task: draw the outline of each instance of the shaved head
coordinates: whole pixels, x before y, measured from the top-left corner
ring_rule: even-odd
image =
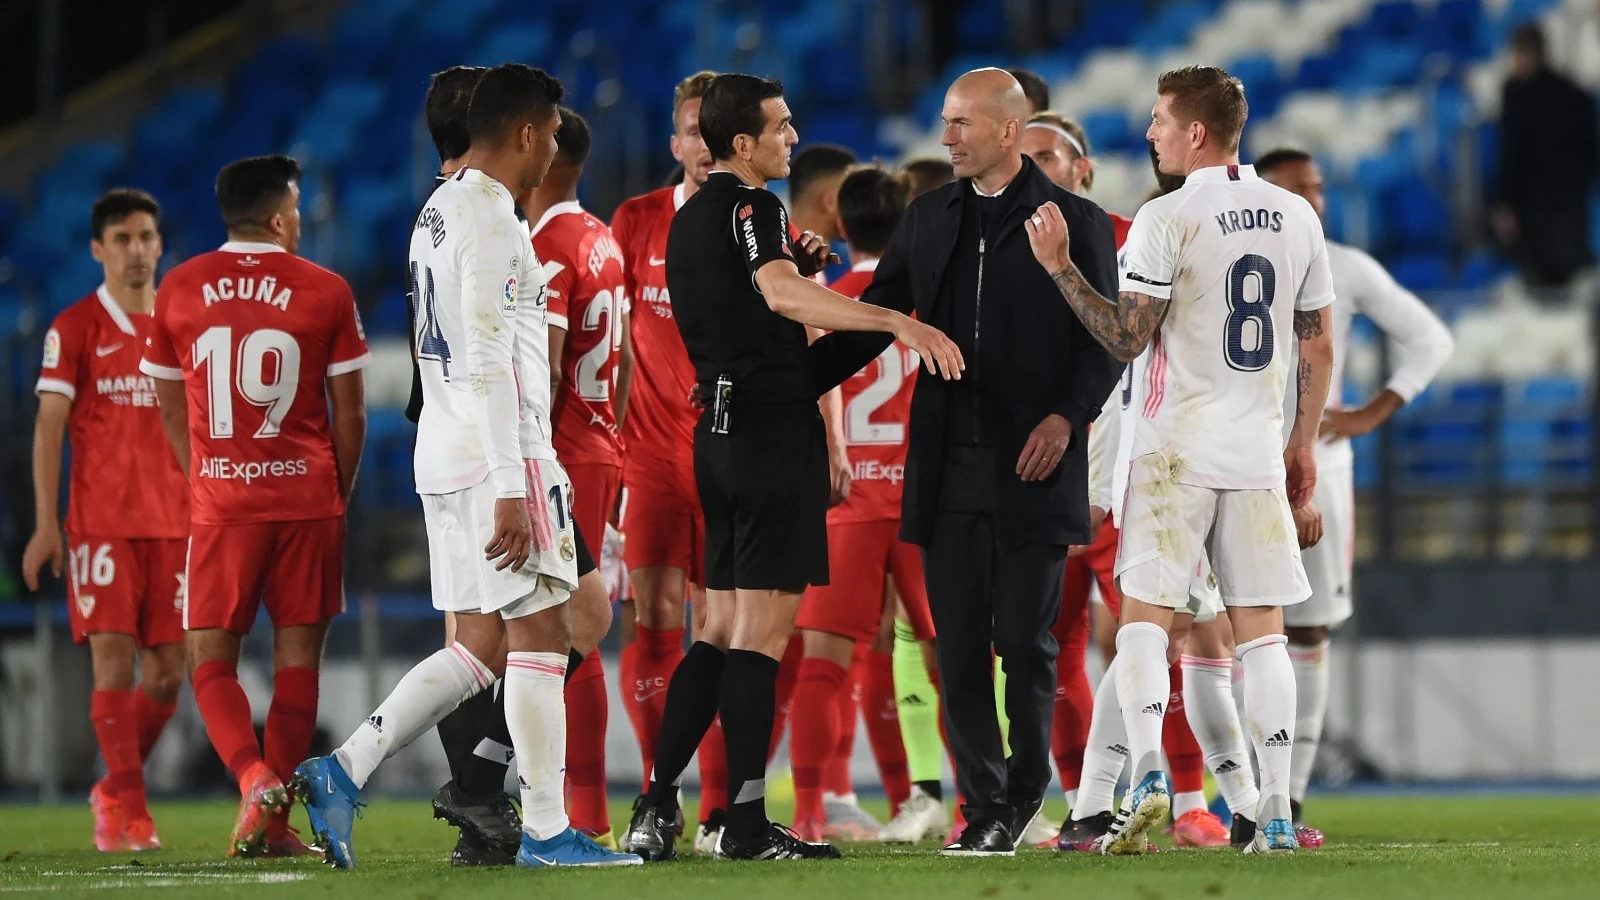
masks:
[[[947,91],[942,115],[945,125],[942,142],[949,150],[957,178],[974,178],[986,192],[1005,186],[1021,166],[1020,137],[1031,108],[1021,85],[1010,73],[998,68],[983,68],[970,71],[959,77]],[[996,179],[992,186],[984,182]]]

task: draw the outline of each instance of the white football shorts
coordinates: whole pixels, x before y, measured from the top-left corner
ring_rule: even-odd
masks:
[[[519,571],[495,568],[499,560],[486,560],[484,549],[493,538],[496,491],[488,479],[470,488],[446,494],[422,495],[429,552],[433,605],[443,612],[498,613],[504,618],[519,618],[564,603],[577,586],[576,556],[571,512],[572,488],[566,473],[555,460],[525,460],[528,479],[527,505],[533,536],[529,558]]]
[[[1301,554],[1311,590],[1309,599],[1286,609],[1284,616],[1286,627],[1336,627],[1349,618],[1353,613],[1352,578],[1354,543],[1354,502],[1353,469],[1350,465],[1330,466],[1319,466],[1314,501],[1323,514],[1324,534],[1322,540]]]
[[[1286,606],[1303,601],[1310,592],[1298,547],[1291,511],[1283,487],[1259,490],[1223,490],[1184,484],[1173,478],[1165,455],[1151,452],[1132,461],[1115,573],[1124,596],[1173,609],[1187,608],[1203,557],[1209,559],[1223,606]]]

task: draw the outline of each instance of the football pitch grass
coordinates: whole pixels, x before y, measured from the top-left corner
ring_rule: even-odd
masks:
[[[1362,898],[1478,898],[1600,896],[1600,808],[1595,797],[1384,795],[1313,797],[1314,822],[1329,833],[1326,847],[1289,856],[1251,857],[1228,850],[1170,850],[1139,858],[1110,858],[1027,849],[1013,859],[955,860],[940,858],[933,842],[910,849],[846,844],[841,862],[721,863],[686,855],[679,862],[613,870],[452,869],[446,861],[455,832],[433,819],[427,800],[379,800],[356,825],[357,870],[334,871],[314,860],[221,860],[235,805],[213,801],[152,804],[165,849],[149,854],[99,854],[92,849],[88,807],[0,806],[0,894],[42,892],[57,896],[159,896],[173,899],[224,896],[366,898],[613,900],[689,898],[696,900],[792,898],[831,900],[854,897],[974,900],[1001,897],[1168,898]],[[617,828],[626,824],[628,807],[619,801],[612,809]],[[1063,811],[1057,802],[1046,808],[1058,820]],[[304,812],[296,809],[294,823],[304,828]],[[773,813],[787,817],[789,809],[774,805]],[[882,802],[867,806],[881,816]]]

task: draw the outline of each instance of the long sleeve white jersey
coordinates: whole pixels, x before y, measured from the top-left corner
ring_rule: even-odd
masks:
[[[513,196],[506,187],[477,170],[465,168],[438,186],[416,221],[409,252],[411,287],[416,298],[414,330],[424,398],[414,458],[417,492],[424,494],[453,493],[490,479],[498,497],[526,496],[525,458],[554,458],[548,430],[549,380],[542,273],[534,257],[526,226],[516,218]]]
[[[1327,247],[1336,300],[1332,308],[1332,330],[1334,365],[1327,408],[1341,407],[1342,389],[1352,322],[1357,312],[1367,314],[1396,346],[1398,362],[1385,387],[1409,402],[1425,389],[1453,352],[1454,341],[1447,327],[1418,297],[1397,283],[1381,264],[1360,249],[1328,241]],[[1348,438],[1317,444],[1317,458],[1320,466],[1349,468],[1354,462]],[[1296,399],[1292,389],[1285,396],[1285,441],[1292,426]]]
[[[1295,338],[1291,326],[1292,312],[1317,310],[1334,301],[1326,247],[1318,216],[1302,198],[1259,179],[1250,165],[1206,167],[1190,174],[1184,188],[1147,202],[1137,213],[1121,255],[1120,290],[1171,301],[1166,316],[1152,340],[1146,375],[1134,381],[1133,460],[1147,453],[1164,453],[1176,482],[1215,489],[1267,489],[1283,486],[1282,438],[1283,400]]]

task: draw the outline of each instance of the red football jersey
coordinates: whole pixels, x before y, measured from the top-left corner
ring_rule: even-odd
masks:
[[[351,291],[341,277],[272,244],[232,242],[174,268],[162,282],[141,371],[154,377],[187,381],[194,523],[210,525],[315,519],[343,515],[323,379],[359,370],[370,360]]]
[[[73,535],[130,539],[183,538],[189,535],[189,490],[163,429],[153,379],[138,370],[153,316],[125,313],[104,286],[60,313],[47,333],[37,391],[63,394],[73,401],[67,424],[72,453],[67,530]]]
[[[611,226],[624,257],[625,291],[637,315],[631,316],[631,331],[635,360],[628,408],[623,427],[624,445],[629,449],[625,462],[624,482],[632,482],[660,471],[662,465],[672,470],[693,472],[693,432],[700,413],[690,402],[697,378],[675,323],[666,282],[665,254],[670,221],[683,200],[682,186],[665,188],[628,200],[616,210]]]
[[[532,230],[533,246],[548,282],[548,322],[568,331],[561,361],[561,384],[552,405],[555,451],[565,464],[621,464],[621,443],[612,401],[623,334],[623,316],[628,310],[622,255],[610,229],[573,200],[550,207]]]
[[[836,524],[900,519],[911,403],[920,356],[896,340],[879,357],[840,385],[843,403],[844,430],[853,478],[848,499],[828,511],[828,524]],[[830,286],[836,292],[857,299],[871,283],[877,260],[871,260],[857,264]]]
[[[1108,213],[1114,228],[1115,246],[1120,250],[1125,242],[1133,223],[1133,219],[1113,213]]]

